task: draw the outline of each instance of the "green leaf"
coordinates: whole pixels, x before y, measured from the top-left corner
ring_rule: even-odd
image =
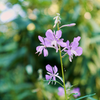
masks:
[[[89,100],[98,100],[91,97],[88,97]]]
[[[96,93],[88,95],[75,99],[78,100],[89,97],[95,95]]]

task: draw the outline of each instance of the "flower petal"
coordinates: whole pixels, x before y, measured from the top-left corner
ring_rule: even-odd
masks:
[[[41,55],[43,48],[44,50],[44,46],[37,46],[36,49],[37,52],[36,53],[40,52]]]
[[[77,47],[76,52],[77,54],[74,56],[80,56],[82,54],[83,50],[81,47]]]
[[[51,40],[54,39],[53,33],[54,34],[50,28],[48,31],[47,29],[46,36],[47,38]]]
[[[48,80],[52,78],[53,77],[49,75],[45,75],[46,80]]]
[[[47,47],[52,47],[51,43],[52,42],[47,39],[49,38],[44,38],[46,48]]]
[[[67,50],[68,55],[71,56],[72,55],[71,50]]]
[[[56,74],[58,70],[57,66],[55,65],[53,68],[54,74]]]
[[[77,93],[79,94],[73,96],[76,98],[81,95],[80,92],[80,88],[76,87],[78,88],[74,88],[72,91],[72,93]]]
[[[77,37],[73,39],[75,40],[72,41],[77,42],[82,38],[80,36]]]
[[[48,56],[48,50],[44,48],[43,53],[44,51],[44,57]]]
[[[78,47],[79,43],[74,41],[74,42],[71,43],[71,47],[73,48],[70,49],[74,50]]]
[[[70,44],[69,40],[67,40],[66,45],[67,49],[70,49],[69,42]]]
[[[53,75],[53,68],[48,64],[47,66],[46,64],[46,69],[47,71],[52,73]]]
[[[39,36],[38,35],[38,40],[39,38],[40,42],[42,42],[43,45],[44,43],[43,37]]]
[[[65,42],[59,40],[57,43],[62,47],[66,47],[67,46]]]
[[[60,30],[58,31],[56,31],[56,35],[55,35],[57,39],[61,38],[62,34],[62,31]]]

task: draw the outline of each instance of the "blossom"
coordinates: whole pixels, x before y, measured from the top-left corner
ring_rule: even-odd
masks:
[[[50,75],[45,75],[46,80],[52,80],[56,81],[56,77],[57,77],[63,82],[61,78],[59,77],[57,71],[58,73],[58,69],[56,65],[53,67],[52,67],[48,64],[47,66],[46,64],[46,69],[48,72],[46,73]],[[50,83],[50,82],[49,81],[49,83]],[[56,83],[56,82],[55,81],[55,83]]]
[[[37,46],[36,49],[37,52],[35,52],[40,54],[38,55],[42,54],[42,49],[44,53],[44,57],[48,56],[48,50],[46,49],[47,45],[46,47],[46,41],[43,37],[39,36],[38,37],[39,41],[40,40],[42,46]]]
[[[60,39],[62,35],[62,31],[60,30],[56,31],[56,35],[54,31],[54,34],[50,28],[49,30],[47,30],[46,34],[46,38],[45,38],[48,45],[49,45],[55,48],[57,53],[58,51],[58,45],[62,46],[63,47],[67,46],[65,45],[67,44],[63,42],[63,39]]]
[[[72,95],[76,98],[81,95],[80,93],[80,89],[78,88],[74,88],[73,90],[67,89],[66,90],[67,95],[70,95],[72,93],[78,93],[76,94]],[[58,87],[58,95],[60,96],[64,96],[65,92],[64,93],[64,88],[62,87]]]
[[[69,50],[63,50],[68,53],[70,62],[72,62],[73,56],[73,55],[78,56],[80,56],[81,55],[83,50],[82,49],[81,47],[78,47],[79,43],[78,43],[81,38],[79,35],[78,37],[74,38],[73,42],[69,45],[69,40],[67,40],[66,44],[66,48]]]
[[[65,84],[66,90],[67,95],[70,95],[71,93],[71,91],[69,87],[71,87],[71,85],[69,81]],[[64,88],[62,87],[58,87],[58,92],[59,90],[58,95],[60,96],[64,96],[65,92],[64,94]]]
[[[52,67],[48,64],[47,66],[46,64],[46,70],[49,72],[46,72],[50,75],[45,75],[47,81],[48,80],[53,79],[55,81],[56,80],[56,76],[58,76],[58,72],[57,74],[58,68],[56,66]]]
[[[58,87],[58,92],[59,90],[58,95],[60,96],[64,96],[65,92],[64,94],[64,88],[62,87]]]
[[[64,88],[62,87],[58,87],[58,95],[60,96],[64,96],[65,92],[64,93]],[[71,94],[71,91],[68,87],[66,90],[66,94],[69,95]]]
[[[77,88],[74,88],[72,91],[72,93],[76,93],[78,94],[73,96],[76,98],[82,94],[80,94],[80,90],[77,86]]]

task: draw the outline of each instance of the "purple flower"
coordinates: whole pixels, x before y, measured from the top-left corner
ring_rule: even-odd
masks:
[[[74,38],[73,42],[69,45],[69,40],[67,40],[66,44],[66,48],[69,50],[63,50],[68,53],[70,62],[72,62],[73,56],[73,55],[78,56],[80,56],[81,55],[83,50],[82,49],[81,47],[78,47],[79,43],[78,43],[81,38],[79,35],[78,37]]]
[[[58,95],[60,96],[64,96],[65,92],[64,93],[64,88],[62,87],[58,87],[58,92],[59,90]],[[71,90],[70,89],[66,89],[66,94],[69,95],[71,94]]]
[[[58,51],[58,45],[62,46],[63,47],[67,46],[65,45],[67,44],[63,42],[63,39],[60,39],[62,35],[62,31],[61,30],[57,31],[56,30],[56,35],[55,32],[53,34],[52,30],[48,29],[50,30],[47,30],[46,35],[46,40],[48,41],[46,41],[48,45],[53,46],[56,50],[57,53]]]
[[[55,82],[56,80],[56,76],[58,76],[58,72],[57,74],[58,68],[56,66],[52,67],[48,64],[47,66],[46,64],[46,70],[49,72],[46,72],[50,75],[46,75],[45,74],[46,80],[51,80],[52,78]]]
[[[67,95],[70,95],[72,93],[79,93],[74,95],[72,95],[76,98],[81,95],[80,93],[80,89],[78,88],[74,88],[73,90],[67,89],[66,90]],[[65,92],[64,94],[64,88],[62,87],[58,87],[58,92],[59,90],[58,95],[60,96],[64,96]]]
[[[77,86],[77,88],[74,88],[72,91],[72,93],[77,93],[79,94],[73,96],[76,98],[82,94],[80,94],[80,90]]]
[[[64,92],[64,88],[62,87],[58,87],[58,92],[59,90],[58,94],[59,96],[63,96],[65,93]]]
[[[58,73],[58,69],[55,64],[54,68],[53,66],[52,68],[49,64],[47,65],[46,66],[46,70],[48,71],[47,74],[49,75],[45,75],[46,80],[52,80],[56,81],[56,77],[58,77],[63,83],[63,80],[59,77],[57,71]],[[49,83],[50,83],[50,82],[49,81]],[[55,81],[55,83],[56,83],[56,82]]]
[[[43,37],[39,36],[38,35],[38,39],[40,40],[42,46],[37,46],[36,49],[37,52],[35,52],[40,54],[38,55],[42,54],[42,49],[44,53],[44,57],[48,56],[48,50],[46,48],[47,46],[46,41]]]

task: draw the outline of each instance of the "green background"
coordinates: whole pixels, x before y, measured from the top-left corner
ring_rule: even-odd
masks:
[[[55,29],[57,28],[53,29],[54,22],[53,18],[55,17],[57,12],[60,13],[61,21],[60,27],[62,24],[76,23],[76,26],[72,27],[65,27],[61,29],[63,33],[61,38],[64,38],[64,41],[70,40],[70,42],[72,42],[74,37],[81,36],[80,45],[83,49],[83,54],[79,57],[74,57],[72,62],[70,63],[67,55],[63,60],[65,76],[65,82],[70,81],[71,84],[77,84],[77,86],[75,86],[80,88],[81,96],[88,94],[97,93],[94,97],[95,99],[100,100],[100,0],[0,0],[0,4],[2,5],[6,5],[7,7],[12,9],[15,5],[19,5],[19,8],[15,8],[17,16],[16,18],[11,21],[3,23],[4,22],[0,21],[0,100],[61,100],[61,99],[57,94],[58,91],[57,88],[60,85],[48,85],[48,83],[43,81],[45,78],[46,71],[45,66],[48,64],[53,65],[51,66],[57,65],[57,66],[59,70],[59,75],[61,75],[59,53],[55,53],[55,49],[49,49],[49,56],[44,58],[43,54],[39,56],[35,54],[36,50],[36,47],[40,45],[40,41],[38,39],[38,35],[45,37],[45,33],[48,29],[57,30]],[[31,72],[28,72],[26,68],[31,68]],[[0,14],[4,13],[2,12],[4,11],[0,10]]]

